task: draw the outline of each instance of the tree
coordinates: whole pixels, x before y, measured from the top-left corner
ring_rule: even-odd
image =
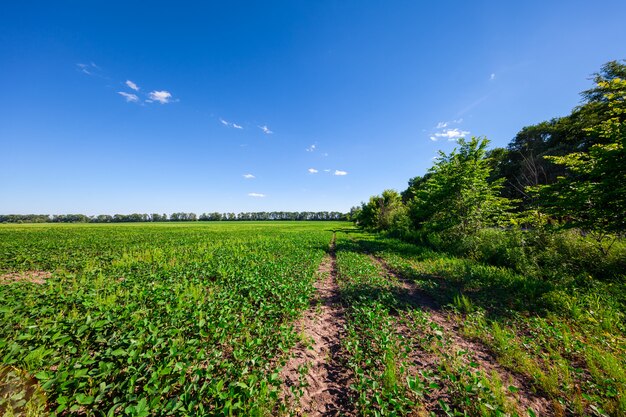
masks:
[[[488,179],[491,173],[490,162],[486,156],[487,139],[474,137],[469,141],[462,139],[458,141],[459,146],[447,155],[441,151],[435,164],[429,171],[429,178],[416,190],[416,194],[409,204],[409,214],[415,228],[430,232],[444,232],[453,237],[462,237],[475,233],[482,227],[497,224],[510,208],[509,200],[500,196],[501,180],[489,183]]]
[[[609,118],[588,129],[590,133],[598,136],[602,142],[591,146],[587,152],[574,152],[564,156],[546,157],[552,162],[566,168],[568,174],[558,178],[556,183],[534,188],[545,211],[555,216],[565,219],[565,225],[579,228],[586,232],[592,233],[598,242],[603,253],[607,252],[611,244],[607,248],[603,244],[604,239],[611,234],[621,235],[626,231],[626,104],[626,78],[612,77],[614,78],[597,80],[597,88],[593,90],[602,91]],[[590,96],[599,100],[595,95]]]
[[[423,176],[418,176],[411,178],[408,182],[408,188],[401,193],[403,203],[407,203],[415,197],[417,193],[417,191],[422,185],[426,183],[431,174],[429,172]]]
[[[589,152],[590,148],[597,144],[606,144],[608,140],[593,128],[615,116],[611,112],[606,94],[612,92],[608,86],[612,81],[626,79],[626,61],[610,61],[602,66],[601,70],[593,75],[594,87],[581,93],[583,102],[568,115],[522,128],[508,145],[505,154],[497,150],[498,163],[494,165],[494,178],[505,177],[503,195],[510,198],[518,199],[522,202],[521,209],[527,208],[535,203],[528,193],[528,188],[557,182],[559,177],[566,176],[570,173],[564,165],[555,163],[555,159],[545,157],[560,157],[576,152]],[[613,88],[624,89],[612,83]],[[620,115],[620,120],[624,122],[624,115]]]
[[[371,196],[368,203],[363,203],[360,212],[356,212],[357,223],[362,226],[374,230],[390,230],[392,226],[400,221],[400,217],[405,214],[405,207],[402,202],[402,197],[396,190],[386,190],[379,196]]]

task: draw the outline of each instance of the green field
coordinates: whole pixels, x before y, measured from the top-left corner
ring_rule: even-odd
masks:
[[[623,416],[626,412],[626,347],[621,289],[600,283],[579,290],[574,298],[569,287],[535,279],[512,270],[446,254],[355,229],[349,222],[195,222],[110,225],[0,225],[0,328],[1,388],[0,409],[7,415],[304,415],[299,398],[308,398],[306,382],[286,389],[282,369],[292,356],[307,348],[311,336],[298,325],[307,311],[314,318],[324,301],[316,300],[316,284],[326,276],[336,285],[338,301],[325,304],[345,323],[337,338],[338,350],[327,352],[325,359],[341,369],[346,389],[338,409],[345,415],[483,415],[487,416],[600,415]],[[324,272],[320,266],[326,258],[332,267]],[[305,381],[306,365],[297,368]]]

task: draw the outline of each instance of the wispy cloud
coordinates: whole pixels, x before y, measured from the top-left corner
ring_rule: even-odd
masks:
[[[236,123],[232,123],[223,119],[224,118],[221,118],[219,119],[222,124],[228,127],[231,127],[237,129],[243,129],[243,126],[240,125]]]
[[[139,101],[139,97],[136,95],[131,93],[123,92],[118,92],[119,95],[123,96],[126,100],[128,102],[137,102]]]
[[[90,75],[92,75],[91,71],[89,70],[89,66],[85,64],[77,63],[79,64],[76,64],[79,70],[85,74]]]
[[[271,134],[273,133],[267,125],[262,125],[264,126],[257,126],[266,134]]]
[[[316,150],[316,146],[317,145],[313,144],[306,148],[307,153],[308,152],[314,152]]]
[[[446,129],[440,132],[435,133],[429,138],[435,142],[441,139],[446,139],[452,141],[465,137],[470,134],[470,132],[461,130],[457,128],[452,129]]]
[[[265,194],[253,192],[252,193],[248,193],[248,196],[256,198],[262,198],[266,196]]]
[[[138,85],[130,80],[127,80],[125,83],[128,87],[135,91],[139,91],[141,89],[137,86]]]
[[[331,172],[331,169],[324,169],[324,172]]]
[[[155,101],[156,101],[162,104],[166,104],[172,101],[172,94],[169,92],[164,90],[160,91],[154,91],[150,92],[149,95],[150,102]]]
[[[447,127],[453,124],[459,124],[463,122],[463,119],[461,118],[457,119],[448,121],[440,122],[437,124],[436,129],[442,129]]]
[[[157,102],[161,104],[165,104],[180,101],[174,98],[170,92],[166,90],[153,90],[148,93],[140,92],[141,88],[134,81],[126,79],[123,84],[134,92],[125,92],[121,91],[117,93],[125,98],[126,102],[139,102],[152,103]],[[88,63],[76,63],[76,67],[80,72],[98,78],[104,79],[115,84],[121,83],[119,80],[113,80],[108,76],[102,68],[92,61]]]
[[[77,63],[76,65],[81,72],[88,75],[94,75],[94,73],[100,70],[100,67],[93,62],[93,61],[88,64],[81,63]]]
[[[348,173],[345,171],[339,170],[335,170],[334,175],[337,176],[346,176]]]
[[[245,174],[242,176],[246,179],[253,179],[256,177],[252,174],[248,173],[246,174]]]
[[[309,173],[314,174],[320,172],[317,169],[313,168],[309,168],[308,171]]]
[[[495,73],[491,73],[490,78],[490,80],[494,80],[496,78],[496,74]]]

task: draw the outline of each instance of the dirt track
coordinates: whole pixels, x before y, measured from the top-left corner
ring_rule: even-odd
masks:
[[[282,396],[291,410],[298,416],[352,416],[356,414],[351,405],[350,387],[352,376],[344,364],[341,342],[344,335],[345,317],[337,282],[334,234],[328,252],[317,271],[318,279],[315,284],[316,292],[310,307],[296,325],[302,339],[295,348],[281,373],[281,378],[285,383]],[[436,303],[412,282],[395,273],[381,258],[371,255],[372,262],[378,265],[383,273],[398,283],[399,297],[413,308],[426,312],[429,320],[444,329],[450,343],[449,350],[471,352],[471,360],[477,364],[477,368],[485,375],[497,373],[501,380],[518,388],[514,400],[521,415],[531,408],[537,416],[554,416],[554,411],[550,400],[533,391],[531,384],[524,376],[513,373],[501,366],[491,352],[480,342],[468,339],[461,334],[457,323],[437,307]],[[409,373],[415,373],[424,369],[436,370],[440,365],[438,355],[416,347],[410,354]],[[405,340],[412,340],[415,336],[405,320],[399,316],[396,331]],[[440,400],[446,401],[447,393],[443,390],[426,399],[425,405],[428,410]]]
[[[296,326],[301,332],[303,339],[298,345],[283,370],[281,376],[286,385],[283,394],[298,415],[315,416],[349,416],[354,414],[350,409],[349,393],[350,375],[342,364],[341,355],[341,342],[344,332],[344,310],[340,302],[336,276],[335,239],[334,235],[329,247],[329,252],[320,265],[317,273],[319,278],[315,283],[316,295],[310,307]],[[302,389],[300,398],[293,393],[292,389],[298,390]]]

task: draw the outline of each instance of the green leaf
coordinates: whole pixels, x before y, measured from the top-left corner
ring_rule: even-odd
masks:
[[[81,393],[79,394],[77,394],[75,398],[77,402],[78,403],[82,405],[88,405],[92,404],[95,398],[93,396],[89,396]]]

